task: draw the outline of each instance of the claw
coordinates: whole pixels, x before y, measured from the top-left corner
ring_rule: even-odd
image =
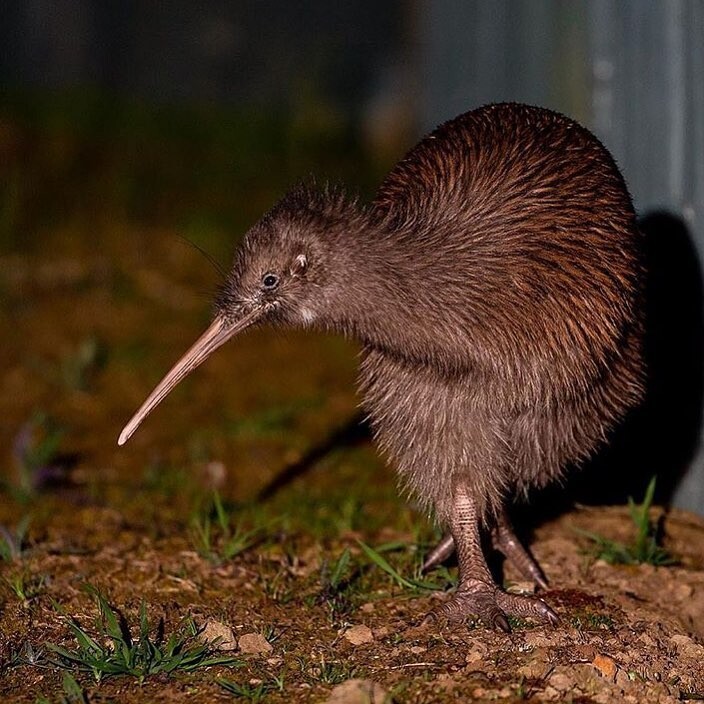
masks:
[[[508,616],[537,620],[555,627],[559,624],[559,617],[542,599],[506,593],[490,583],[472,580],[459,588],[450,599],[425,617],[423,623],[426,624],[433,620],[445,619],[451,622],[461,622],[472,616],[478,616],[486,627],[508,633],[512,632]]]
[[[541,600],[543,607],[541,615],[543,616],[544,620],[548,622],[551,626],[556,627],[560,624],[560,620],[559,616],[555,613],[551,607]]]
[[[500,629],[506,633],[511,633],[511,628],[509,622],[505,615],[503,613],[499,613],[494,617],[492,625],[493,629]]]

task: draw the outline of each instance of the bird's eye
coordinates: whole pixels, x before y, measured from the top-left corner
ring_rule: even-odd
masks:
[[[262,285],[264,289],[269,290],[273,290],[278,286],[279,282],[279,278],[276,274],[268,273],[263,276],[262,281]]]

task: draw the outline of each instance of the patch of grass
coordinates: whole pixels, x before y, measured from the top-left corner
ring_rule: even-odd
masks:
[[[58,465],[58,449],[64,434],[63,429],[52,419],[41,411],[34,414],[31,419],[22,426],[13,441],[13,454],[17,471],[17,482],[13,484],[6,483],[5,487],[13,496],[17,500],[23,503],[33,497],[36,493],[56,472]]]
[[[319,662],[311,662],[308,658],[302,657],[298,657],[297,659],[301,674],[310,684],[338,684],[354,677],[360,676],[360,672],[357,666],[345,662],[327,660],[321,655]]]
[[[318,408],[324,403],[324,397],[317,396],[270,406],[259,411],[236,419],[228,419],[225,424],[226,431],[232,436],[237,438],[254,439],[280,438],[283,434],[290,435],[294,433],[302,412]]]
[[[37,698],[35,704],[89,704],[88,695],[69,672],[64,672],[62,682],[63,694],[56,700],[51,700],[47,697],[41,696]]]
[[[192,479],[192,472],[187,471],[184,466],[170,464],[154,458],[144,469],[142,480],[142,484],[145,490],[160,495],[160,498],[171,500],[178,496],[185,489],[192,492],[195,488]]]
[[[32,575],[25,571],[23,571],[4,579],[12,591],[20,601],[24,607],[27,607],[31,601],[40,595],[45,589],[47,581],[46,575]]]
[[[226,691],[238,699],[243,699],[255,704],[263,700],[269,694],[275,692],[283,692],[285,683],[285,673],[281,673],[280,675],[271,677],[265,680],[259,681],[252,681],[241,684],[225,678],[218,678],[214,681]]]
[[[615,623],[613,618],[607,614],[600,614],[588,610],[584,610],[572,615],[570,620],[573,627],[581,631],[594,631],[605,630],[612,631],[615,627]]]
[[[324,603],[328,608],[331,622],[335,623],[339,618],[351,612],[354,608],[352,594],[356,581],[355,577],[360,575],[359,569],[350,570],[351,553],[348,547],[343,552],[335,563],[331,567],[327,561],[323,562],[320,579],[321,589],[314,603]]]
[[[29,515],[25,515],[20,521],[13,531],[0,524],[0,560],[7,562],[17,561],[21,559],[26,548],[26,539],[31,519]]]
[[[337,520],[337,529],[339,535],[357,530],[363,524],[364,504],[358,496],[348,496],[343,501],[340,507],[339,516]]]
[[[76,349],[63,357],[60,361],[58,370],[63,386],[69,390],[80,391],[88,391],[98,372],[104,368],[107,361],[107,349],[96,337],[90,336],[81,341]]]
[[[27,665],[41,667],[44,661],[44,651],[41,649],[35,650],[30,641],[24,641],[22,644],[8,643],[3,652],[3,656],[0,660],[0,677],[12,668]]]
[[[347,573],[350,562],[351,554],[349,548],[345,548],[345,549],[331,570],[328,578],[324,578],[326,585],[331,592],[338,592],[343,583],[343,579]]]
[[[285,605],[293,601],[296,597],[298,593],[297,588],[298,586],[292,578],[289,568],[285,567],[281,567],[272,576],[270,572],[266,572],[260,569],[257,578],[262,591],[268,598],[280,605]]]
[[[525,630],[531,628],[532,624],[526,619],[519,617],[508,615],[507,618],[512,631]]]
[[[240,663],[229,656],[217,655],[213,644],[201,642],[197,639],[199,632],[192,620],[187,618],[183,625],[166,640],[163,633],[163,620],[154,629],[150,626],[145,601],[140,606],[138,634],[135,638],[125,620],[118,611],[112,608],[104,596],[95,587],[88,587],[87,591],[93,596],[98,606],[100,617],[98,632],[94,638],[74,618],[64,615],[78,646],[74,651],[49,642],[45,646],[56,656],[52,663],[56,667],[90,674],[97,683],[110,676],[125,676],[134,677],[141,683],[148,677],[156,675],[171,675],[177,672],[191,672],[197,669],[214,665],[234,666]],[[157,632],[155,636],[150,635],[153,629]],[[59,606],[55,605],[58,611],[63,614]]]
[[[281,637],[284,631],[276,626],[275,624],[267,624],[262,630],[262,634],[268,643],[273,644]]]
[[[389,575],[399,587],[417,592],[420,591],[435,591],[444,589],[445,585],[432,582],[415,577],[410,579],[403,576],[386,560],[382,553],[385,553],[407,548],[408,546],[404,543],[397,542],[385,544],[374,549],[359,540],[357,542],[363,552],[370,561]]]
[[[221,564],[232,559],[264,541],[265,535],[264,527],[258,526],[247,530],[241,521],[234,521],[218,492],[214,490],[210,500],[205,507],[195,514],[192,519],[189,533],[193,546],[200,555],[215,565]]]
[[[661,525],[650,520],[649,513],[654,497],[656,482],[656,477],[652,477],[649,483],[642,503],[638,506],[630,496],[628,502],[630,515],[636,530],[634,541],[628,545],[578,528],[577,532],[586,537],[592,542],[590,553],[598,559],[602,559],[611,564],[631,565],[636,564],[647,564],[662,566],[677,564],[677,560],[661,545],[662,539]]]

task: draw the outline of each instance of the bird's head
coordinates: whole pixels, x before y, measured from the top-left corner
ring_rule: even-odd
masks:
[[[178,383],[223,344],[239,333],[254,325],[265,323],[290,326],[309,327],[325,310],[336,249],[335,240],[347,221],[360,216],[355,203],[347,199],[342,191],[327,188],[321,191],[302,185],[292,190],[246,234],[235,256],[233,267],[221,287],[216,301],[213,321],[207,329],[175,364],[151,393],[120,434],[118,445],[124,444],[144,419]]]

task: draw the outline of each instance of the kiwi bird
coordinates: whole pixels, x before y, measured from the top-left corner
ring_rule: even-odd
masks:
[[[118,441],[122,445],[172,387],[226,341],[247,328],[265,323],[339,332],[362,343],[359,388],[377,443],[396,467],[402,487],[447,530],[447,536],[425,561],[429,568],[457,551],[459,578],[457,591],[433,613],[455,620],[478,615],[487,626],[509,630],[508,615],[556,623],[556,613],[539,597],[507,594],[494,581],[487,566],[482,538],[487,536],[524,576],[543,588],[548,584],[538,564],[515,536],[506,509],[516,497],[554,481],[590,456],[643,394],[642,327],[642,239],[627,188],[610,154],[590,132],[562,114],[520,104],[497,104],[470,111],[440,126],[409,152],[386,176],[371,204],[362,205],[339,188],[299,185],[286,194],[245,236],[218,297],[212,324],[167,374],[124,429]]]

